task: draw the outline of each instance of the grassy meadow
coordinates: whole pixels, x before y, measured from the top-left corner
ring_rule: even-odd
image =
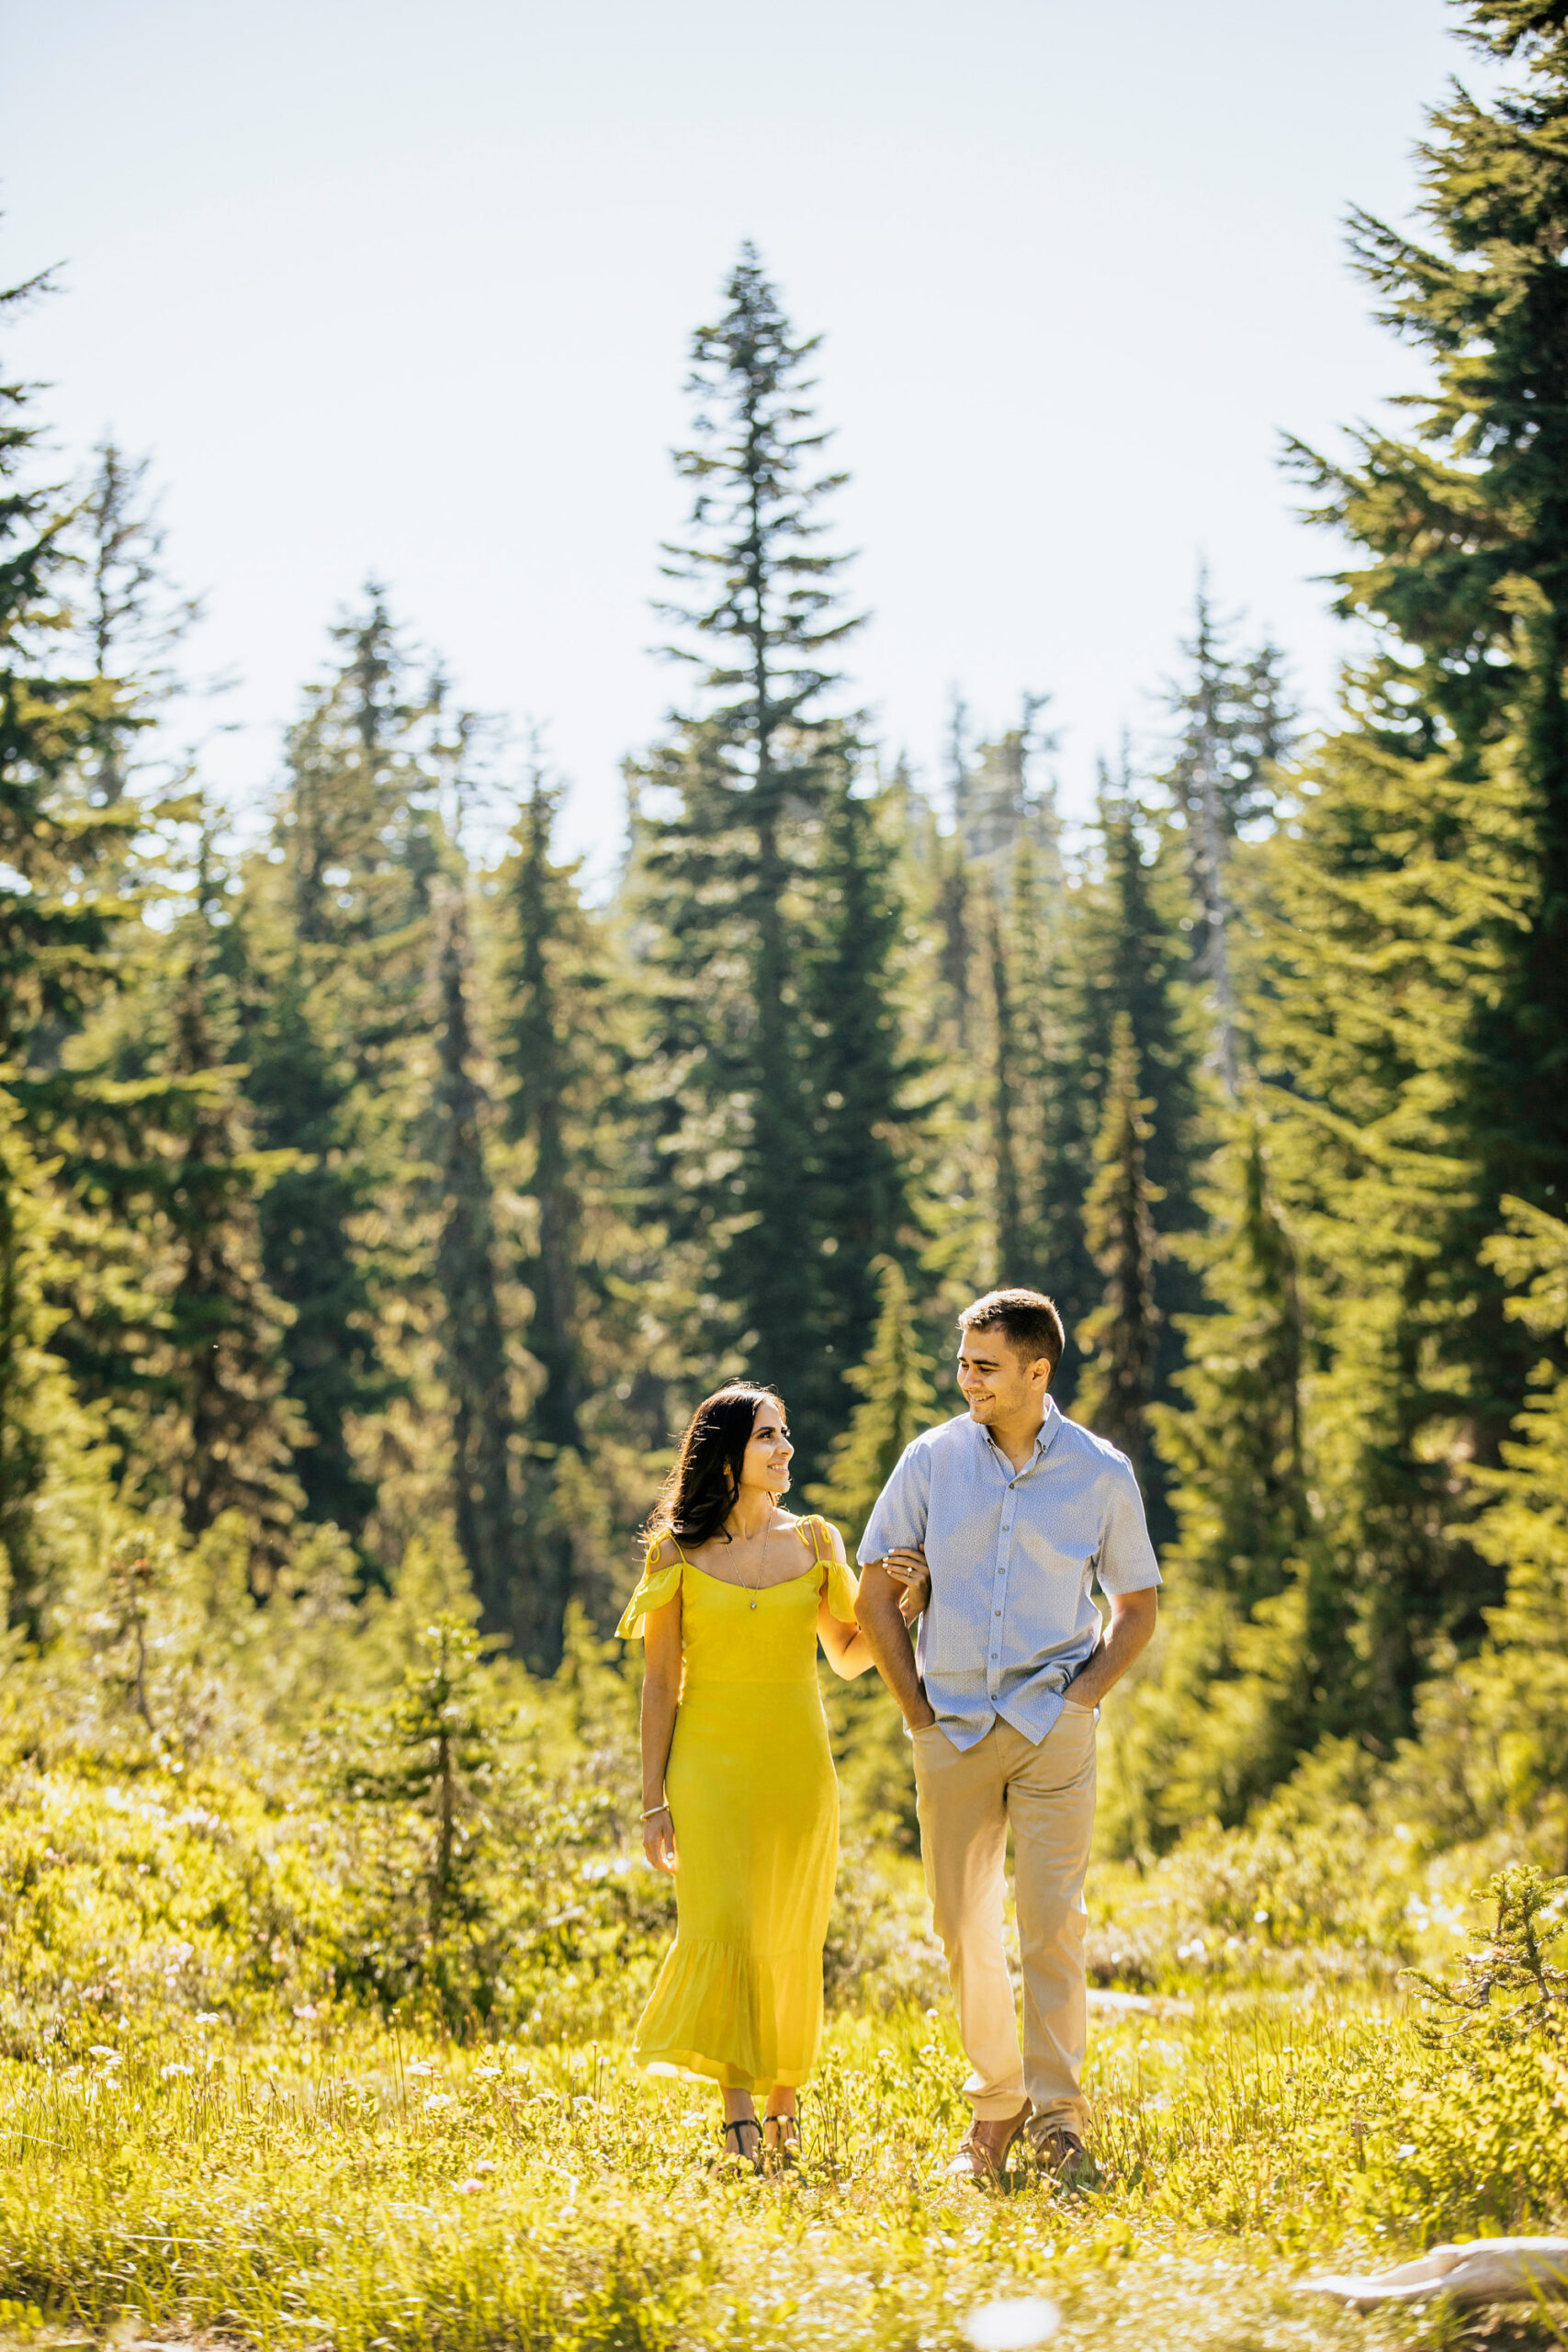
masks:
[[[942,2169],[964,2127],[963,2064],[897,1799],[898,1758],[880,1713],[840,1724],[847,1854],[829,1955],[831,2020],[822,2071],[803,2097],[803,2163],[761,2178],[718,2169],[717,2099],[704,2086],[636,2075],[626,2036],[669,1930],[669,1897],[642,1865],[627,1810],[633,1693],[587,1645],[558,1683],[523,1692],[488,1800],[488,1869],[443,1940],[422,1927],[421,1811],[402,1797],[367,1804],[308,1747],[270,1746],[248,1773],[212,1735],[178,1751],[107,1710],[94,1723],[62,1719],[63,1685],[36,1684],[9,1721],[0,1815],[0,2330],[13,2343],[217,2342],[359,2352],[532,2346],[862,2346],[944,2352],[997,2301],[1048,2300],[1063,2346],[1337,2346],[1563,2341],[1549,2312],[1462,2321],[1442,2305],[1362,2318],[1295,2291],[1313,2268],[1382,2266],[1448,2237],[1557,2226],[1568,2199],[1568,2072],[1560,2051],[1552,1890],[1515,1872],[1501,1933],[1466,1944],[1475,1855],[1424,1856],[1325,1788],[1289,1792],[1245,1831],[1198,1830],[1159,1862],[1103,1865],[1091,1883],[1093,2181],[1070,2191],[1021,2168],[1000,2194],[947,2186]],[[1408,1962],[1459,1986],[1459,2005],[1421,1994]]]

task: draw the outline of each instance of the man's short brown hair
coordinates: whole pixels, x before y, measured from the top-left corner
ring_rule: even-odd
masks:
[[[1047,1359],[1053,1381],[1065,1347],[1065,1330],[1058,1309],[1050,1296],[1028,1288],[1004,1288],[985,1295],[960,1314],[957,1319],[961,1331],[1001,1328],[1015,1349],[1030,1361]]]

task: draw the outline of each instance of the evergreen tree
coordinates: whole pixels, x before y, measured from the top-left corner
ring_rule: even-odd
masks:
[[[1207,1144],[1198,1080],[1204,1042],[1182,1001],[1189,957],[1179,922],[1186,896],[1168,844],[1156,838],[1156,857],[1145,857],[1151,826],[1124,768],[1117,780],[1103,774],[1097,813],[1098,855],[1063,902],[1064,920],[1049,998],[1055,1034],[1047,1045],[1046,1079],[1039,1099],[1044,1183],[1037,1220],[1049,1261],[1044,1278],[1063,1314],[1070,1340],[1058,1383],[1060,1402],[1077,1413],[1082,1329],[1102,1303],[1104,1276],[1087,1228],[1087,1199],[1097,1180],[1117,1023],[1124,1015],[1134,1055],[1134,1094],[1148,1105],[1142,1148],[1162,1256],[1162,1300],[1150,1398],[1168,1401],[1184,1349],[1175,1317],[1198,1311],[1202,1298],[1197,1276],[1165,1246],[1202,1225],[1194,1186]],[[1159,1464],[1151,1458],[1149,1507],[1157,1545],[1171,1532]]]
[[[873,1341],[863,1361],[850,1370],[847,1379],[860,1398],[829,1456],[825,1481],[807,1489],[807,1501],[837,1522],[852,1555],[877,1498],[907,1445],[938,1419],[931,1374],[935,1367],[922,1347],[905,1274],[897,1259],[882,1258],[874,1269],[879,1283],[879,1303]]]
[[[1326,1566],[1311,1507],[1303,1428],[1304,1342],[1294,1247],[1273,1201],[1258,1120],[1243,1109],[1203,1179],[1208,1228],[1174,1245],[1204,1277],[1207,1312],[1184,1319],[1188,1358],[1176,1378],[1184,1406],[1154,1405],[1149,1417],[1168,1471],[1177,1532],[1161,1555],[1171,1598],[1168,1638],[1152,1672],[1139,1679],[1122,1744],[1141,1783],[1144,1834],[1174,1834],[1196,1816],[1239,1820],[1320,1736],[1355,1729],[1355,1663],[1335,1580]]]
[[[1568,1063],[1568,721],[1564,716],[1564,665],[1568,659],[1568,299],[1558,257],[1568,231],[1568,27],[1555,0],[1466,0],[1463,37],[1488,56],[1522,66],[1524,77],[1487,106],[1459,85],[1431,117],[1420,208],[1437,240],[1424,246],[1361,212],[1353,215],[1355,259],[1383,303],[1382,319],[1432,360],[1434,387],[1406,402],[1422,413],[1412,439],[1363,432],[1355,464],[1335,467],[1297,447],[1298,461],[1327,494],[1323,513],[1359,542],[1364,560],[1342,577],[1341,608],[1382,623],[1400,650],[1394,684],[1404,703],[1433,713],[1461,770],[1506,732],[1521,786],[1529,889],[1495,930],[1503,980],[1474,1006],[1472,1131],[1484,1155],[1486,1215],[1506,1185],[1529,1199],[1561,1199],[1568,1181],[1568,1097],[1559,1080]]]
[[[1154,1388],[1157,1321],[1154,1272],[1157,1247],[1151,1205],[1158,1196],[1145,1170],[1153,1102],[1138,1094],[1138,1057],[1131,1014],[1122,1010],[1115,1017],[1100,1125],[1096,1143],[1096,1173],[1085,1204],[1086,1241],[1106,1285],[1101,1305],[1085,1320],[1079,1337],[1087,1357],[1076,1402],[1076,1414],[1125,1453],[1141,1472],[1146,1451],[1147,1414]]]
[[[303,1417],[285,1397],[287,1312],[265,1286],[256,1204],[278,1162],[254,1151],[232,1056],[239,1024],[229,992],[218,969],[211,917],[219,905],[209,830],[204,823],[196,908],[173,945],[183,962],[175,991],[167,1072],[177,1082],[170,1100],[184,1134],[176,1140],[160,1203],[170,1230],[171,1270],[159,1318],[164,1389],[171,1402],[160,1445],[188,1534],[200,1537],[226,1510],[239,1510],[251,1528],[264,1564],[277,1565],[280,1535],[304,1499],[291,1463],[305,1436]]]
[[[1493,985],[1496,960],[1475,919],[1503,876],[1454,853],[1485,801],[1497,822],[1501,791],[1465,779],[1369,691],[1356,718],[1319,747],[1292,831],[1264,846],[1254,897],[1261,911],[1253,1020],[1267,1091],[1262,1105],[1275,1200],[1298,1245],[1303,1316],[1314,1353],[1309,1450],[1318,1464],[1342,1621],[1355,1631],[1356,1699],[1371,1736],[1389,1741],[1409,1726],[1411,1696],[1435,1639],[1475,1639],[1499,1586],[1465,1535],[1463,1485],[1478,1454],[1484,1460],[1495,1393],[1474,1369],[1494,1283],[1455,1237],[1464,1213],[1475,1215],[1482,1183],[1474,1155],[1462,1150],[1468,1070],[1463,1030],[1474,996]]]
[[[1041,854],[1055,861],[1059,853],[1059,830],[1054,782],[1037,785],[1032,771],[1039,755],[1054,752],[1058,738],[1037,729],[1036,719],[1051,697],[1026,693],[1020,727],[978,745],[972,763],[955,728],[953,751],[960,779],[954,789],[955,808],[961,809],[956,834],[968,859],[988,867],[1008,865],[1021,843],[1030,841]]]
[[[493,1929],[493,1883],[485,1870],[505,1773],[485,1679],[479,1640],[457,1611],[424,1616],[415,1638],[415,1655],[389,1706],[359,1716],[338,1758],[338,1779],[357,1864],[344,1901],[354,1927],[344,1938],[346,1981],[385,2003],[434,2000],[448,2026],[469,2028],[487,2015],[493,2001],[499,1959]]]
[[[1239,1079],[1238,1007],[1231,941],[1234,915],[1229,864],[1239,833],[1270,815],[1274,802],[1273,770],[1289,750],[1292,729],[1279,649],[1267,642],[1251,654],[1235,654],[1214,613],[1205,574],[1200,573],[1192,637],[1180,649],[1190,666],[1187,680],[1170,692],[1168,702],[1179,728],[1174,760],[1162,779],[1183,831],[1193,905],[1193,964],[1207,984],[1213,1010],[1214,1060],[1226,1092],[1235,1099]]]
[[[996,890],[988,888],[986,894],[987,948],[994,1022],[991,1077],[991,1151],[994,1179],[997,1281],[1001,1285],[1022,1283],[1030,1252],[1021,1184],[1021,1151],[1028,1149],[1020,1136],[1019,1042],[1014,984]]]
[[[1554,1872],[1568,1865],[1568,1378],[1562,1370],[1561,1347],[1568,1329],[1568,1225],[1516,1197],[1504,1202],[1505,1229],[1487,1244],[1487,1259],[1507,1285],[1509,1316],[1550,1352],[1535,1365],[1526,1404],[1497,1467],[1476,1474],[1489,1504],[1473,1527],[1476,1545],[1507,1577],[1504,1601],[1486,1614],[1487,1636],[1472,1658],[1440,1653],[1441,1668],[1417,1693],[1418,1741],[1407,1744],[1393,1780],[1400,1812],[1447,1841],[1472,1840],[1505,1829],[1515,1848],[1540,1856]]]
[[[61,1314],[51,1303],[61,1214],[13,1103],[0,1089],[0,1628],[18,1623],[36,1638],[44,1631],[49,1603],[58,1597],[70,1565],[80,1567],[100,1536],[95,1505],[107,1465],[95,1445],[100,1431],[80,1407],[68,1376],[50,1345]]]
[[[1067,1078],[1064,1066],[1067,1024],[1063,946],[1066,897],[1060,870],[1054,871],[1028,837],[1016,847],[1005,930],[1008,1051],[1017,1123],[1020,1217],[1015,1260],[1021,1283],[1053,1293],[1082,1199],[1066,1195],[1063,1182],[1072,1167],[1062,1156],[1062,1138],[1076,1134],[1076,1108],[1066,1100]],[[1009,1263],[1005,1250],[998,1250],[998,1263]]]
[[[58,666],[61,609],[68,581],[67,511],[51,491],[26,479],[31,453],[41,428],[28,416],[26,386],[0,381],[0,1065],[28,1061],[40,1073],[56,1060],[60,1038],[105,984],[107,958],[116,922],[130,910],[83,885],[126,831],[125,820],[86,807],[83,775],[116,754],[134,721],[114,683],[87,670],[63,671]],[[0,320],[43,288],[42,279],[0,293]]]
[[[810,1426],[835,1427],[841,1411],[842,1382],[859,1359],[878,1308],[878,1262],[889,1253],[907,1250],[913,1238],[900,1143],[907,1069],[891,982],[903,914],[881,797],[852,791],[845,783],[832,793],[826,813],[818,876],[821,905],[816,937],[807,949],[805,996],[808,1019],[805,1058],[810,1099],[817,1104],[808,1165],[812,1189],[810,1210],[821,1266],[812,1380],[798,1385],[790,1408]]]
[[[982,743],[963,778],[964,823],[949,852],[954,930],[968,918],[976,935],[973,945],[964,927],[954,939],[967,1015],[969,965],[974,960],[987,1022],[963,1025],[954,1042],[959,1055],[979,1052],[975,1109],[988,1131],[990,1248],[987,1273],[997,1283],[1032,1283],[1045,1240],[1046,1203],[1058,1193],[1042,1154],[1050,1093],[1047,999],[1053,982],[1046,902],[1058,899],[1063,876],[1054,783],[1035,784],[1031,763],[1055,743],[1034,724],[1046,697],[1025,695],[1021,725],[994,741]]]
[[[576,886],[576,868],[552,862],[552,838],[561,795],[536,770],[515,831],[516,854],[510,876],[511,930],[502,1061],[513,1082],[506,1109],[508,1138],[530,1153],[526,1186],[536,1205],[536,1240],[520,1271],[534,1297],[528,1345],[545,1377],[529,1416],[535,1439],[551,1451],[581,1446],[581,1414],[588,1385],[582,1350],[590,1272],[584,1263],[584,1136],[592,1097],[609,1075],[604,1031],[605,973],[596,965]]]
[[[950,1035],[954,1057],[963,1057],[972,1052],[975,1041],[971,1005],[975,946],[973,928],[973,883],[960,834],[937,836],[933,845],[936,885],[933,911],[939,937],[937,966],[941,991],[932,990],[933,1019],[931,1029],[935,1039]]]
[[[303,1414],[309,1437],[297,1463],[309,1517],[359,1535],[376,1501],[375,1487],[356,1462],[350,1437],[353,1418],[377,1412],[394,1392],[377,1343],[377,1288],[374,1271],[355,1236],[377,1198],[374,1173],[357,1134],[349,1073],[327,1039],[322,1008],[304,958],[292,954],[285,964],[251,978],[246,1091],[265,1148],[290,1154],[259,1204],[267,1285],[292,1313],[285,1338],[289,1396]]]
[[[956,685],[950,692],[947,744],[947,783],[954,837],[961,845],[965,842],[969,811],[968,802],[970,764],[969,730],[969,710],[961,692]]]
[[[1309,763],[1295,838],[1265,864],[1258,1027],[1266,1065],[1276,1080],[1271,1158],[1292,1228],[1312,1237],[1303,1272],[1308,1318],[1322,1350],[1314,1450],[1335,1461],[1333,1542],[1363,1665],[1363,1702],[1386,1736],[1408,1725],[1413,1690],[1435,1641],[1476,1639],[1501,1579],[1463,1535],[1476,1467],[1495,1467],[1524,1395],[1529,1356],[1480,1250],[1507,1193],[1554,1212],[1568,1188],[1568,731],[1562,717],[1568,633],[1568,342],[1559,253],[1568,233],[1568,28],[1550,0],[1468,0],[1465,37],[1522,74],[1488,103],[1458,87],[1435,112],[1422,163],[1427,244],[1358,214],[1353,249],[1389,323],[1427,355],[1432,369],[1410,437],[1363,432],[1345,465],[1294,453],[1324,496],[1319,513],[1357,544],[1339,605],[1379,628],[1384,650],[1348,681],[1345,722]]]
[[[985,969],[976,926],[986,899],[955,833],[941,830],[934,809],[912,801],[906,805],[895,879],[907,913],[897,965],[901,987],[887,992],[901,1012],[908,1047],[903,1090],[901,1168],[909,1194],[911,1223],[925,1240],[919,1260],[929,1277],[928,1312],[940,1323],[987,1285],[992,1264],[992,1204],[988,1154],[976,1143],[988,1118]]]
[[[1223,1592],[1243,1613],[1283,1590],[1310,1526],[1302,1413],[1303,1335],[1293,1246],[1271,1197],[1259,1125],[1248,1117],[1213,1164],[1207,1181],[1211,1218],[1207,1230],[1186,1246],[1204,1275],[1209,1311],[1187,1321],[1188,1360],[1176,1378],[1186,1408],[1153,1408],[1161,1447],[1170,1460],[1180,1532],[1176,1553],[1184,1570],[1207,1589]]]
[[[371,583],[363,614],[331,632],[341,657],[307,695],[305,711],[288,737],[285,782],[266,856],[253,862],[231,955],[244,1005],[247,1087],[264,1148],[297,1155],[260,1203],[266,1282],[293,1314],[287,1338],[290,1396],[303,1412],[311,1441],[298,1461],[310,1515],[361,1535],[376,1500],[375,1484],[355,1453],[355,1427],[385,1409],[402,1379],[389,1368],[378,1329],[381,1292],[417,1278],[395,1250],[391,1232],[408,1224],[414,1177],[405,1149],[417,1108],[412,1040],[420,1028],[429,964],[431,891],[441,861],[439,696],[415,680],[379,590]],[[365,1237],[378,1205],[400,1190],[404,1207],[374,1250]]]
[[[465,893],[453,886],[445,898],[438,924],[435,976],[437,1070],[431,1108],[432,1148],[441,1202],[434,1277],[442,1302],[441,1354],[443,1378],[451,1404],[451,1476],[457,1541],[487,1633],[532,1634],[523,1573],[518,1450],[511,1392],[512,1374],[501,1301],[494,1204],[485,1148],[492,1110],[476,1071],[477,1048],[471,1001],[471,966]]]
[[[60,1277],[61,1216],[27,1132],[51,1139],[61,1116],[60,1045],[107,984],[115,932],[130,910],[94,888],[125,828],[120,819],[88,807],[84,777],[124,739],[131,718],[111,681],[60,663],[60,622],[67,573],[66,510],[55,493],[28,479],[39,427],[28,416],[25,386],[0,380],[0,1552],[11,1611],[37,1631],[51,1590],[50,1559],[61,1556],[68,1511],[60,1488],[70,1452],[87,1464],[92,1432],[50,1344],[62,1317],[51,1295]],[[44,285],[40,279],[0,295],[0,318],[7,318]]]
[[[286,1310],[269,1290],[262,1270],[257,1205],[290,1155],[256,1151],[237,1057],[238,1012],[226,960],[229,883],[215,856],[210,815],[200,803],[200,838],[186,910],[167,929],[130,931],[116,961],[117,988],[78,1029],[53,1091],[56,1180],[62,1213],[51,1290],[57,1323],[51,1341],[84,1402],[104,1408],[119,1453],[120,1486],[142,1500],[174,1493],[188,1532],[197,1536],[231,1508],[243,1513],[264,1578],[281,1557],[281,1536],[300,1503],[289,1457],[306,1435],[298,1412],[284,1399]]]
[[[173,589],[164,568],[165,531],[148,485],[150,460],[131,458],[108,436],[93,451],[93,462],[74,519],[73,548],[84,582],[78,600],[78,633],[92,673],[116,684],[140,735],[153,725],[159,710],[181,690],[171,658],[201,613],[200,602]],[[122,797],[132,770],[130,729],[117,731],[102,745],[91,775],[92,798],[111,807]]]
[[[502,872],[502,939],[499,1059],[509,1084],[502,1108],[504,1136],[515,1154],[513,1182],[532,1210],[516,1271],[532,1301],[525,1339],[536,1376],[523,1423],[528,1495],[521,1532],[520,1574],[527,1599],[526,1654],[544,1671],[560,1665],[570,1600],[596,1586],[606,1607],[619,1589],[606,1565],[616,1541],[607,1520],[591,1525],[594,1513],[615,1515],[605,1427],[585,1428],[584,1412],[612,1363],[618,1374],[614,1426],[623,1437],[641,1427],[644,1444],[664,1442],[668,1419],[663,1386],[671,1361],[650,1364],[646,1329],[657,1320],[665,1281],[657,1236],[632,1231],[643,1175],[627,1078],[634,1047],[627,1033],[626,995],[605,922],[582,904],[578,864],[556,861],[551,845],[561,795],[536,766],[513,834],[514,853]]]
[[[853,824],[845,815],[856,755],[846,723],[827,711],[835,653],[856,622],[839,609],[836,578],[843,560],[823,548],[820,507],[841,478],[820,471],[825,434],[813,424],[807,372],[816,343],[795,340],[754,252],[746,247],[728,286],[725,315],[694,338],[696,438],[679,461],[695,489],[693,539],[672,553],[669,571],[698,591],[693,605],[667,608],[701,673],[703,708],[641,772],[634,832],[638,902],[655,1026],[653,1126],[669,1244],[692,1264],[691,1296],[728,1306],[728,1345],[785,1391],[807,1461],[828,1440],[844,1368],[823,1350],[824,1241],[814,1170],[827,1092],[810,1012],[813,947],[834,925],[820,860],[841,861]],[[881,1001],[836,1007],[835,1022],[874,1035]],[[855,983],[875,1001],[887,993],[862,960]],[[856,1211],[870,1230],[886,1224],[870,1197]],[[651,804],[649,786],[675,797],[674,814]]]

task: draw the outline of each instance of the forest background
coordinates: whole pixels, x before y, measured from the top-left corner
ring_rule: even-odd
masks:
[[[187,597],[170,571],[146,464],[106,440],[69,486],[44,463],[37,395],[8,381],[0,427],[0,1532],[17,1888],[41,1886],[40,1787],[201,1773],[214,1820],[263,1805],[262,1855],[189,1933],[233,2002],[265,1993],[428,2006],[456,2030],[614,2022],[665,1920],[626,1853],[633,1689],[605,1640],[637,1566],[637,1533],[684,1413],[732,1372],[776,1381],[794,1420],[799,1490],[853,1540],[901,1445],[947,1410],[953,1311],[993,1282],[1049,1288],[1070,1330],[1059,1400],[1137,1464],[1168,1584],[1160,1642],[1106,1717],[1103,1854],[1189,1901],[1104,1921],[1093,1965],[1110,1985],[1272,1964],[1302,1939],[1394,1963],[1487,1862],[1568,1863],[1568,31],[1548,0],[1472,0],[1468,37],[1514,71],[1510,95],[1444,101],[1422,156],[1424,243],[1358,216],[1354,261],[1427,372],[1404,437],[1364,430],[1343,459],[1292,451],[1315,511],[1352,543],[1338,607],[1372,632],[1330,727],[1308,735],[1291,707],[1288,662],[1199,588],[1157,760],[1108,762],[1089,824],[1063,822],[1046,703],[1021,694],[1016,728],[980,741],[957,700],[940,793],[886,757],[855,705],[853,578],[834,539],[829,369],[747,248],[692,345],[689,531],[662,556],[680,696],[665,733],[626,764],[626,843],[607,897],[555,848],[562,782],[457,697],[371,582],[341,618],[290,728],[265,832],[248,844],[177,746]],[[918,1933],[875,1877],[912,1851],[911,1794],[892,1708],[865,1688],[831,1699],[857,1871],[835,1928],[835,1983],[923,1986]],[[39,1902],[6,1948],[7,2029],[18,2054],[100,2027],[170,1922],[143,1890],[81,1965]]]

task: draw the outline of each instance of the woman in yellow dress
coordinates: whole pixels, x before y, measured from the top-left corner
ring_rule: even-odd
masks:
[[[838,1862],[838,1793],[816,1670],[818,1639],[839,1675],[853,1679],[874,1663],[855,1621],[856,1585],[838,1531],[821,1518],[797,1519],[780,1509],[793,1453],[782,1401],[771,1388],[739,1382],[707,1398],[694,1416],[649,1523],[646,1568],[617,1630],[648,1646],[641,1717],[644,1849],[652,1867],[677,1876],[677,1933],[635,2034],[634,2052],[645,2066],[712,2079],[723,2092],[727,2154],[759,2167],[765,2145],[787,2156],[799,2146],[795,2092],[814,2067],[822,2030],[822,1954]],[[923,1562],[909,1555],[907,1606],[913,1614]],[[766,2093],[765,2125],[759,2124],[753,2099]]]

